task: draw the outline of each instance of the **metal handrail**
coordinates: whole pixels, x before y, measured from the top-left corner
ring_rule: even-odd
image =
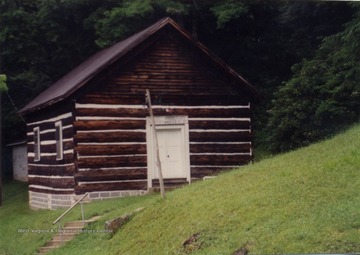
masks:
[[[61,219],[77,205],[80,203],[81,203],[81,208],[82,218],[83,226],[85,226],[84,211],[82,200],[90,193],[85,193],[77,202],[68,209],[59,217],[52,223],[55,224],[58,222],[59,222],[59,231],[61,246],[63,243],[62,230],[61,223]]]
[[[59,221],[69,212],[78,204],[90,193],[85,193],[78,201],[67,210],[52,223],[55,224]],[[84,219],[83,220],[84,222]]]

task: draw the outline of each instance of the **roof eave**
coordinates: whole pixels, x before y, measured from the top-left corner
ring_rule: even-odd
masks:
[[[228,74],[245,87],[245,89],[258,98],[259,94],[257,89],[213,53],[205,46],[198,41],[194,39],[192,35],[185,30],[170,18],[166,17],[159,21],[153,25],[126,39],[120,42],[121,43],[127,40],[131,41],[122,49],[120,45],[121,50],[111,57],[110,51],[117,48],[118,43],[95,54],[86,61],[81,64],[54,84],[53,86],[58,83],[64,83],[63,79],[68,79],[77,72],[85,72],[85,75],[67,90],[63,93],[58,93],[61,95],[44,100],[46,101],[38,104],[35,103],[37,98],[41,97],[46,90],[33,100],[17,113],[21,115],[25,115],[45,108],[55,104],[67,98],[108,67],[121,58],[126,55],[143,42],[159,31],[162,28],[169,24],[187,39],[196,47],[211,59]],[[93,58],[96,62],[96,57],[98,53],[106,55],[106,54],[110,54],[110,56],[103,59],[96,67],[91,67],[92,72],[82,70],[82,68],[87,67],[85,65],[90,63]],[[134,38],[134,42],[129,39]],[[51,90],[51,87],[47,88]]]
[[[72,89],[60,96],[52,98],[52,99],[40,104],[34,106],[26,107],[33,102],[36,98],[18,112],[21,115],[25,115],[42,109],[52,105],[61,101],[67,98],[93,78],[102,71],[135,48],[143,41],[150,37],[160,29],[170,23],[173,24],[172,20],[168,17],[159,21],[152,26],[140,32],[148,31],[145,33],[130,44],[122,50],[117,54],[112,57],[102,65],[95,72],[91,73],[84,77],[81,82],[72,88]],[[112,46],[101,51],[108,50],[117,45],[116,44]],[[95,54],[91,57],[93,57],[97,54]],[[80,64],[78,67],[82,66]],[[65,75],[62,79],[66,77]],[[138,33],[133,36],[138,34]]]

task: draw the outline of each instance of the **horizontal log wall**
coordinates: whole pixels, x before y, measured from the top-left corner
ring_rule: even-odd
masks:
[[[223,72],[219,72],[208,58],[197,51],[190,45],[179,41],[180,40],[175,34],[167,33],[161,38],[150,48],[128,67],[114,68],[105,93],[110,93],[114,95],[135,94],[143,93],[149,87],[154,94],[160,93],[170,95],[190,95],[211,95],[224,96],[237,93],[236,89],[231,86],[231,82],[227,81]]]
[[[133,190],[147,190],[147,169],[146,146],[146,119],[144,116],[133,114],[134,117],[129,117],[124,114],[115,114],[108,110],[109,106],[82,104],[76,103],[76,120],[73,125],[76,131],[75,139],[76,143],[77,163],[78,170],[75,175],[76,181],[76,193],[82,193],[92,191]]]
[[[88,104],[76,103],[76,120],[74,124],[76,131],[75,139],[77,143],[76,150],[78,157],[78,171],[76,178],[78,184],[77,192],[89,191],[95,187],[101,190],[114,189],[127,189],[141,187],[146,189],[147,169],[146,134],[146,118],[149,110],[143,105],[128,105]],[[231,168],[248,163],[251,159],[251,140],[250,105],[243,105],[221,106],[212,105],[208,106],[184,106],[154,105],[154,112],[155,116],[168,115],[174,110],[178,114],[187,115],[189,120],[190,153],[191,173],[192,178],[201,178],[207,175],[213,175],[222,170]],[[112,116],[113,112],[132,113],[128,115]],[[98,113],[97,117],[92,113]]]
[[[145,91],[150,88],[155,116],[185,115],[189,117],[191,177],[197,178],[218,173],[219,171],[248,163],[251,159],[251,125],[249,95],[237,84],[212,64],[208,57],[196,51],[193,46],[183,42],[180,38],[170,32],[153,39],[154,43],[143,52],[132,52],[133,56],[132,61],[116,63],[85,88],[77,92],[74,124],[77,161],[76,183],[75,192],[116,190],[147,189],[146,118],[149,114],[145,104]]]
[[[73,126],[73,112],[60,113],[59,111],[52,114],[48,113],[43,115],[39,114],[37,118],[32,118],[27,125],[27,139],[28,155],[29,177],[29,190],[33,192],[56,194],[74,194],[74,184],[75,186],[74,175],[75,168],[74,159]],[[62,126],[63,150],[63,159],[59,160],[57,158],[55,130],[55,123],[60,121]],[[34,128],[38,128],[40,132],[40,160],[36,160],[34,148],[35,143],[34,138]]]

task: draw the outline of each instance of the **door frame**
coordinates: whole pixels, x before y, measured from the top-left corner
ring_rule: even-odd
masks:
[[[183,176],[189,183],[191,182],[190,165],[189,127],[188,120],[188,116],[182,115],[178,115],[174,116],[154,116],[157,131],[158,130],[162,130],[181,129],[183,136],[184,149],[183,154],[184,176]],[[152,187],[152,181],[155,177],[156,165],[156,149],[154,143],[154,137],[151,118],[148,116],[146,119],[146,135],[147,157],[147,171],[148,189]]]

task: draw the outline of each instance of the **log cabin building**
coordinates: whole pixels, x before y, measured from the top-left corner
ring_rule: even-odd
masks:
[[[20,111],[27,123],[28,171],[30,207],[35,208],[51,208],[68,207],[73,203],[76,196],[90,191],[90,199],[98,199],[143,194],[159,184],[157,167],[155,161],[154,134],[151,130],[152,123],[145,100],[146,88],[150,91],[154,114],[161,161],[165,186],[190,182],[208,176],[213,176],[221,171],[249,163],[252,159],[251,103],[257,95],[256,89],[170,18],[164,18],[146,29],[118,43],[95,54],[35,98]]]

